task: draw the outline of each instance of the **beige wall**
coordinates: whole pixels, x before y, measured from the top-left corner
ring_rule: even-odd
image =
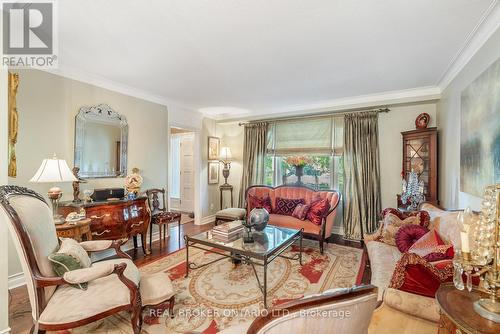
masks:
[[[201,152],[200,181],[201,187],[200,185],[201,196],[200,200],[201,218],[213,215],[219,210],[219,184],[208,184],[208,136],[217,136],[216,127],[216,121],[208,118],[203,118],[202,123],[200,146]],[[221,183],[221,172],[219,177],[220,185]]]
[[[66,160],[71,168],[73,165],[74,121],[80,107],[105,103],[119,113],[126,117],[129,125],[128,168],[129,172],[134,167],[139,167],[144,178],[143,189],[154,187],[167,187],[168,118],[167,107],[146,101],[73,80],[36,70],[21,70],[20,75],[20,82],[17,101],[19,116],[19,131],[17,148],[18,178],[9,178],[9,184],[27,186],[45,195],[50,185],[44,184],[34,184],[28,182],[35,172],[44,158],[51,157],[53,153]],[[123,178],[90,179],[82,188],[123,187]],[[12,245],[10,243],[9,274],[13,275],[21,271],[20,265]],[[61,187],[64,193],[63,199],[72,199],[72,184],[65,184]]]
[[[238,123],[233,122],[231,123],[221,123],[217,124],[217,136],[221,138],[221,147],[225,146],[231,148],[232,158],[230,174],[227,182],[233,186],[233,196],[234,206],[238,206],[239,190],[240,192],[242,169],[243,150],[244,132],[244,126],[238,126]],[[225,192],[224,197],[224,206],[230,206],[230,198],[229,192]],[[221,171],[221,183],[223,183],[224,179]]]
[[[485,70],[500,57],[500,27],[473,57],[468,63],[443,92],[442,97],[438,105],[438,124],[441,130],[439,146],[440,146],[440,182],[439,186],[440,198],[443,206],[447,208],[459,209],[471,206],[472,209],[479,210],[481,199],[466,193],[460,192],[460,112],[461,108],[460,101],[461,92]]]
[[[436,103],[426,103],[424,104],[415,104],[404,106],[398,106],[390,107],[391,111],[388,113],[383,113],[379,114],[379,141],[380,163],[381,192],[382,194],[382,208],[391,207],[396,207],[396,195],[401,192],[402,151],[403,149],[401,132],[415,129],[415,118],[421,113],[426,112],[431,116],[430,127],[436,126]],[[438,127],[438,136],[440,135]]]
[[[8,239],[8,232],[6,224],[2,221],[0,224],[0,333],[7,333],[8,327],[8,259],[10,250],[7,243]],[[0,157],[5,157],[0,159],[0,185],[6,185],[8,181],[7,175],[8,173],[7,155],[8,139],[8,107],[7,103],[8,95],[8,75],[6,70],[0,70]]]

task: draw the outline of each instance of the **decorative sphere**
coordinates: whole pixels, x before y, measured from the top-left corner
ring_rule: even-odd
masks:
[[[256,231],[261,231],[265,229],[269,220],[269,214],[267,210],[263,208],[255,208],[250,212],[249,219],[249,225],[253,227]]]

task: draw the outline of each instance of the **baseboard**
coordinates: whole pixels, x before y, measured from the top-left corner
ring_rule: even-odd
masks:
[[[333,226],[332,231],[333,234],[342,235],[342,236],[344,235],[344,231],[342,226]]]
[[[214,215],[210,215],[202,218],[201,221],[202,226],[204,224],[211,223],[215,221],[215,213]]]
[[[25,279],[23,272],[21,272],[16,274],[8,276],[8,290],[13,289],[26,284]],[[0,334],[4,333],[2,332],[0,332]]]
[[[8,328],[1,330],[0,329],[0,334],[7,334],[11,333],[11,329],[8,327]]]
[[[8,277],[8,289],[10,290],[22,286],[26,284],[24,273],[20,272],[21,273],[14,274]],[[108,250],[93,254],[91,257],[93,262],[102,260],[109,257],[113,256],[116,254],[113,249]],[[132,239],[126,242],[122,247],[122,250],[125,251],[131,250],[134,248]],[[157,231],[152,234],[152,242],[159,240],[159,232]],[[140,237],[138,239],[138,247],[142,246]],[[7,332],[0,332],[0,334],[9,333],[11,329]]]

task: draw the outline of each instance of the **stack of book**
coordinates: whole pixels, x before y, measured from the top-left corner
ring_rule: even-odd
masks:
[[[231,222],[225,223],[221,225],[215,226],[212,230],[212,238],[217,241],[226,242],[230,242],[234,241],[242,237],[244,231],[244,227],[241,221],[233,221]]]

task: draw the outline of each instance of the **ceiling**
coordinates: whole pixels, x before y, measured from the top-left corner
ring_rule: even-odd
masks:
[[[316,110],[334,105],[338,101],[376,100],[378,96],[439,92],[438,85],[485,15],[496,1],[488,0],[247,0],[108,0],[58,1],[59,43],[59,74],[92,79],[155,101],[165,101],[198,110],[214,118],[253,118],[279,114],[297,110]]]

